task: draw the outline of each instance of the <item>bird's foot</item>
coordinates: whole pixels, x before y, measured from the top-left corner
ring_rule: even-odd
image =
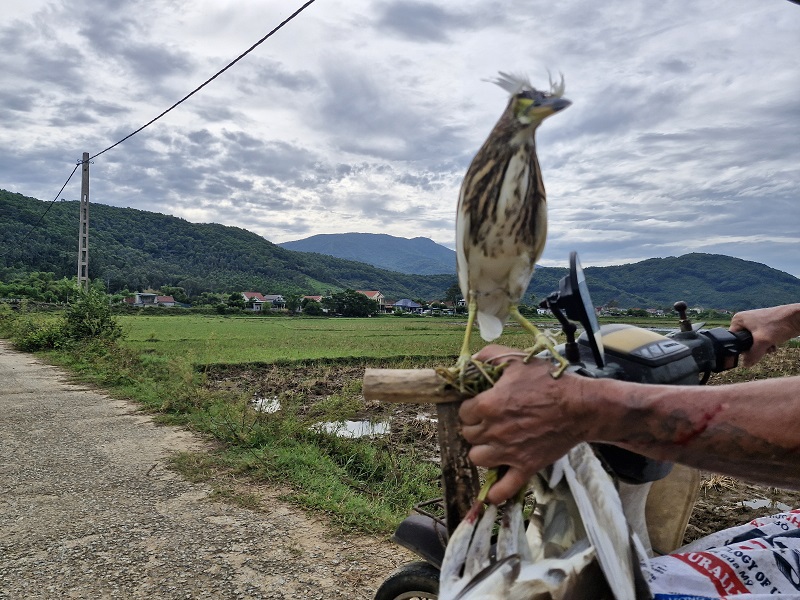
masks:
[[[527,364],[532,358],[544,350],[548,351],[552,360],[558,364],[555,370],[550,373],[554,379],[558,379],[564,372],[569,365],[569,361],[556,351],[555,346],[555,341],[549,333],[540,333],[535,338],[534,346],[525,350],[526,356],[522,361]]]
[[[507,363],[496,365],[475,360],[469,355],[460,355],[454,367],[439,367],[435,369],[438,375],[444,380],[446,385],[458,390],[464,397],[472,397],[488,389],[494,385]]]

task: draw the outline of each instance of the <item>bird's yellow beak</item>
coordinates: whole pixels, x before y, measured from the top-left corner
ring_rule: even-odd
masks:
[[[539,100],[522,100],[519,102],[528,104],[520,106],[520,116],[525,116],[533,120],[537,120],[541,121],[547,117],[568,107],[573,103],[569,100],[562,97],[552,97],[546,98]]]

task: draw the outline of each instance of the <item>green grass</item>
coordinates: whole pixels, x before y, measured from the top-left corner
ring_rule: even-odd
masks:
[[[197,364],[232,363],[269,363],[283,361],[353,357],[383,358],[401,356],[421,356],[454,357],[458,352],[464,332],[465,318],[404,318],[386,317],[362,319],[331,318],[327,319],[190,316],[182,318],[119,316],[125,337],[123,344],[134,351],[172,357],[184,357]],[[532,338],[519,327],[512,324],[508,326],[499,342],[518,347],[531,346]],[[483,344],[476,330],[472,340],[472,348],[476,352]]]

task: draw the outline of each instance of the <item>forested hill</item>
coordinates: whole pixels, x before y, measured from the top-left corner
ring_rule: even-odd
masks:
[[[190,297],[205,291],[226,292],[251,290],[272,293],[322,294],[345,289],[380,289],[387,297],[438,298],[456,281],[455,274],[423,277],[382,270],[369,265],[318,254],[294,252],[280,247],[255,234],[242,229],[215,224],[194,224],[175,217],[133,209],[92,204],[90,208],[90,278],[106,280],[110,291],[156,289],[166,285],[183,287]],[[74,277],[77,261],[78,201],[66,201],[53,204],[40,225],[25,237],[47,208],[47,203],[0,189],[0,281],[17,273],[33,271],[53,271],[57,277]]]
[[[388,298],[441,299],[456,280],[455,273],[442,275],[412,275],[380,269],[362,262],[349,261],[322,254],[296,252],[282,248],[247,230],[215,224],[194,224],[175,217],[132,209],[93,204],[90,210],[90,278],[105,280],[110,291],[156,289],[166,286],[184,287],[190,297],[205,291],[225,293],[249,290],[270,293],[324,294],[349,288],[379,290]],[[621,307],[668,307],[677,300],[684,300],[691,306],[738,310],[800,301],[800,279],[762,264],[721,255],[689,254],[675,258],[652,259],[620,266],[586,268],[586,274],[594,303],[599,306],[614,301]],[[78,202],[56,202],[46,213],[40,225],[32,229],[50,204],[0,189],[0,282],[33,271],[54,272],[57,278],[74,276],[77,260]],[[539,267],[527,292],[540,300],[556,289],[567,269]],[[528,294],[522,302],[532,302]]]
[[[409,239],[382,234],[360,233],[344,233],[342,234],[319,234],[300,240],[282,243],[278,245],[290,250],[321,253],[345,259],[368,263],[377,267],[399,272],[413,274],[455,274],[456,264],[455,251],[434,242],[429,238],[419,237]]]

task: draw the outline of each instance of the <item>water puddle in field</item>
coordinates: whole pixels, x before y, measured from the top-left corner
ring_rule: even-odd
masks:
[[[372,422],[368,420],[351,421],[347,421],[320,423],[314,426],[314,430],[331,434],[341,437],[351,438],[372,437],[383,435],[389,433],[390,427],[390,423],[387,421]]]
[[[751,500],[746,500],[742,501],[742,505],[749,508],[754,509],[766,508],[773,509],[783,512],[791,510],[791,507],[781,502],[762,498],[758,498]]]
[[[277,397],[270,398],[255,398],[251,403],[254,409],[259,412],[270,413],[274,413],[280,410],[281,406]]]

